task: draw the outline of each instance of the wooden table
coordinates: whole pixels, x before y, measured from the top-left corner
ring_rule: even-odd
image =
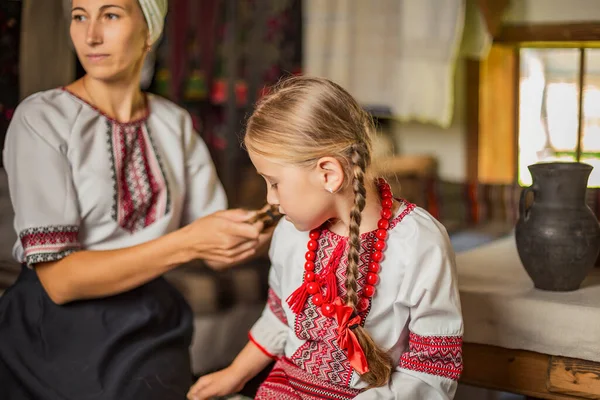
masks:
[[[557,356],[553,356],[524,350],[512,350],[494,346],[470,343],[465,343],[463,348],[464,366],[461,382],[473,386],[496,390],[521,394],[535,398],[556,400],[569,399],[600,399],[600,363]]]
[[[521,394],[542,399],[600,399],[600,268],[595,268],[579,290],[568,293],[545,292],[535,289],[520,262],[512,236],[473,250],[457,254],[457,266],[465,326],[464,345],[464,371],[460,381],[473,386]]]

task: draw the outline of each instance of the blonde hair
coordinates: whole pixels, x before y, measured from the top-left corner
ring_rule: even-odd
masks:
[[[371,118],[348,92],[338,85],[326,79],[306,76],[295,76],[284,80],[274,87],[269,94],[262,98],[248,121],[244,141],[246,148],[257,155],[301,166],[311,166],[322,157],[334,156],[344,167],[347,182],[351,182],[354,194],[354,206],[350,214],[348,263],[345,286],[347,290],[345,303],[356,310],[358,302],[357,285],[359,260],[361,215],[366,203],[365,177],[371,162],[372,140],[374,126]],[[377,346],[363,327],[359,326],[353,330],[361,345],[367,359],[369,371],[360,377],[372,387],[381,386],[389,381],[393,367],[390,356]]]

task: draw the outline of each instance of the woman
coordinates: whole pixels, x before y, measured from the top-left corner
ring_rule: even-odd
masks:
[[[193,131],[190,115],[169,101],[139,91],[140,75],[144,57],[161,33],[167,8],[166,0],[73,0],[70,34],[78,56],[87,74],[67,87],[34,94],[19,105],[8,132],[4,154],[19,241],[14,246],[14,257],[25,266],[18,280],[0,300],[0,399],[86,400],[183,399],[192,381],[188,351],[192,332],[192,313],[179,293],[166,283],[161,275],[183,263],[201,258],[214,267],[230,265],[251,256],[268,241],[268,235],[259,235],[262,224],[245,223],[253,214],[240,210],[218,211],[226,208],[226,199],[204,144]]]

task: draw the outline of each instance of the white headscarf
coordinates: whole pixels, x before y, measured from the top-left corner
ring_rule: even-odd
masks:
[[[161,37],[168,8],[168,0],[138,0],[148,26],[151,44],[153,44]]]
[[[138,0],[148,26],[151,45],[155,43],[160,37],[164,27],[164,23],[168,9],[168,0]],[[70,21],[71,7],[72,0],[63,0],[64,2],[65,15]]]

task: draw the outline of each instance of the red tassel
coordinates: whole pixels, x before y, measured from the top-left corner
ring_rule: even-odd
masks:
[[[345,241],[341,240],[340,241],[332,253],[329,260],[328,264],[322,272],[319,281],[321,287],[326,289],[325,298],[325,303],[332,303],[336,299],[338,294],[337,285],[337,280],[335,272],[345,248]]]
[[[327,288],[326,292],[325,301],[327,303],[332,303],[336,299],[338,294],[337,291],[337,280],[335,275],[333,271],[329,271],[329,273],[322,280],[321,286]]]
[[[306,281],[301,286],[292,293],[286,300],[287,303],[292,311],[296,314],[300,313],[304,307],[305,304],[308,298],[308,292],[306,288]]]
[[[317,275],[315,280],[319,283],[321,287],[326,289],[325,302],[330,303],[336,299],[338,294],[337,287],[337,281],[335,273],[338,265],[345,249],[346,241],[340,240],[333,252],[326,267],[321,273]],[[303,309],[309,296],[306,286],[308,282],[305,282],[288,297],[286,301],[292,311],[296,314],[300,313]]]

